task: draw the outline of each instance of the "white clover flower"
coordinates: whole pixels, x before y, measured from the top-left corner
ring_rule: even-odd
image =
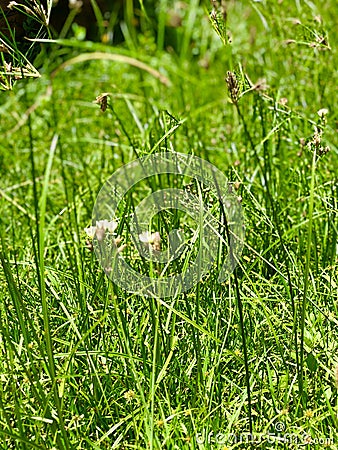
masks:
[[[92,226],[85,228],[84,229],[85,233],[91,238],[92,238],[96,237],[100,242],[104,239],[106,231],[107,232],[114,233],[117,227],[118,227],[118,223],[114,221],[109,221],[105,219],[104,220],[96,221],[96,226]]]
[[[151,233],[149,231],[145,231],[139,235],[139,240],[144,244],[155,251],[160,251],[161,249],[161,238],[159,232]]]
[[[109,221],[105,219],[103,220],[96,221],[96,225],[84,228],[84,230],[88,237],[92,239],[96,237],[99,242],[103,241],[107,233],[115,234],[115,232],[118,226],[118,222],[114,221]],[[122,240],[121,236],[117,236],[109,240],[112,242],[114,251],[120,253],[128,246],[125,244],[120,245]]]
[[[94,238],[94,237],[96,233],[96,227],[94,226],[89,226],[91,227],[84,228],[84,230],[88,237],[93,238]]]
[[[105,220],[96,221],[96,227],[105,229],[107,231],[114,233],[117,227],[118,227],[118,223],[114,221],[109,221],[105,219]]]

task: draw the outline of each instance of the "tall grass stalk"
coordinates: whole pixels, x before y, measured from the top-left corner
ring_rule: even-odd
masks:
[[[314,205],[316,172],[317,156],[316,148],[314,146],[313,150],[311,170],[311,176],[309,196],[309,204],[307,218],[308,216],[308,224],[306,246],[306,255],[304,272],[303,283],[303,291],[301,307],[300,328],[300,370],[298,382],[300,394],[303,406],[305,409],[307,400],[304,390],[304,345],[305,323],[308,299],[307,298],[308,294],[310,269],[311,265],[311,250],[313,247],[312,240],[313,218]]]

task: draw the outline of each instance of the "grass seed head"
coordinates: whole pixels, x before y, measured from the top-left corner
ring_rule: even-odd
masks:
[[[226,79],[225,79],[230,96],[233,103],[236,104],[238,103],[239,95],[239,85],[236,76],[233,72],[229,71],[227,73]]]
[[[102,112],[105,112],[108,106],[108,98],[109,94],[107,93],[103,93],[98,96],[97,96],[95,101],[93,102],[100,105],[100,108]]]

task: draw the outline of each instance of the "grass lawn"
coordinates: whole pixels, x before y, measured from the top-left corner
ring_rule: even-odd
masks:
[[[121,25],[125,42],[116,47],[74,38],[42,45],[36,64],[42,77],[17,80],[11,90],[0,91],[0,268],[0,449],[11,449],[179,449],[338,449],[338,262],[337,255],[338,211],[337,86],[338,82],[334,1],[227,1],[225,11],[216,3],[157,1],[156,24],[146,17],[147,5],[136,7],[140,27],[136,31],[130,19]],[[83,230],[92,224],[92,211],[100,189],[114,172],[135,159],[166,152],[177,152],[207,160],[225,175],[242,210],[245,229],[244,247],[235,270],[221,283],[217,276],[229,252],[226,245],[229,234],[219,211],[219,202],[203,183],[173,174],[155,175],[138,183],[120,204],[116,216],[106,218],[117,222],[122,255],[138,273],[152,278],[181,273],[196,259],[199,241],[193,232],[202,224],[175,208],[153,215],[148,231],[160,233],[162,248],[169,246],[168,231],[182,228],[189,249],[170,265],[140,257],[131,238],[130,221],[144,196],[159,189],[176,188],[188,190],[201,202],[210,205],[218,227],[218,255],[200,282],[172,297],[147,296],[109,281],[92,249],[95,245]]]

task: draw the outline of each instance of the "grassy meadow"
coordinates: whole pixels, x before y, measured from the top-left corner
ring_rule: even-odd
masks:
[[[125,20],[120,24],[123,41],[120,45],[85,41],[78,26],[55,43],[36,43],[40,52],[32,64],[41,75],[16,80],[9,75],[1,75],[0,108],[0,355],[0,448],[64,450],[159,449],[338,449],[338,262],[337,258],[338,208],[337,88],[338,82],[334,1],[238,1],[214,2],[159,0],[151,5],[127,1]],[[92,210],[101,187],[116,170],[134,159],[158,152],[175,152],[197,155],[220,169],[227,177],[242,207],[245,225],[245,244],[237,267],[223,284],[216,279],[224,257],[221,251],[208,274],[190,290],[175,297],[159,299],[126,292],[107,278],[83,229],[91,225]],[[118,222],[125,253],[137,270],[149,273],[149,264],[133,254],[127,221],[149,186],[144,181],[122,205]],[[162,235],[179,224],[191,238],[194,229],[190,218],[176,210],[155,216],[151,230]],[[175,186],[181,182],[171,176],[152,179],[152,186]],[[197,255],[193,251],[170,270],[177,273]],[[202,186],[192,186],[206,202],[214,202]],[[94,101],[104,92],[107,105]]]

